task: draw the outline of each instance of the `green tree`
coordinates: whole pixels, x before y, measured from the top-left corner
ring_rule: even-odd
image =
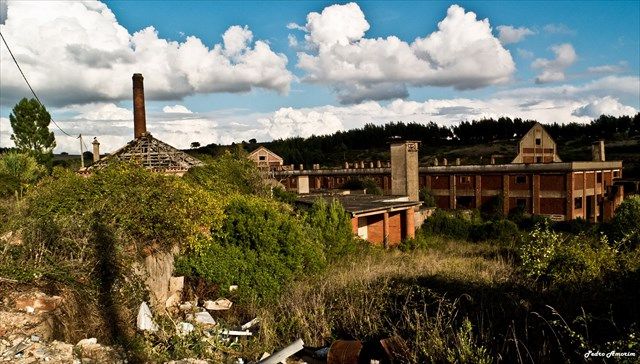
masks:
[[[10,123],[14,133],[10,136],[18,149],[23,152],[32,152],[39,162],[48,166],[50,165],[53,157],[52,152],[56,145],[54,135],[48,128],[51,121],[51,116],[43,105],[35,99],[29,99],[23,98],[13,109],[10,115]]]
[[[628,248],[633,249],[640,245],[640,196],[631,196],[624,200],[622,204],[616,209],[615,214],[611,222],[613,238]]]

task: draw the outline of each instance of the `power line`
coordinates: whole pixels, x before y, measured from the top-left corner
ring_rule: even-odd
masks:
[[[44,107],[43,103],[42,103],[32,87],[27,79],[18,62],[12,52],[2,33],[0,33],[0,37],[1,37],[11,56],[13,60],[21,74],[24,80],[28,86],[31,92],[34,96],[36,100],[40,103],[40,105]],[[50,118],[51,120],[54,124],[60,131],[66,135],[71,137],[73,135],[71,135],[62,129],[56,122],[53,118]]]

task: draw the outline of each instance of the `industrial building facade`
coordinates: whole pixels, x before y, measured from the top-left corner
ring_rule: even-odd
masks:
[[[303,194],[321,190],[337,189],[348,180],[354,178],[374,180],[385,194],[409,196],[416,201],[419,189],[427,189],[434,197],[437,207],[447,209],[483,209],[497,206],[506,214],[518,211],[531,214],[544,215],[558,221],[580,218],[590,221],[607,221],[613,216],[615,209],[623,200],[623,187],[615,182],[622,178],[622,161],[605,161],[604,142],[597,142],[592,148],[593,161],[562,162],[557,154],[555,142],[540,124],[535,124],[519,143],[518,154],[512,163],[505,164],[461,165],[458,160],[454,165],[448,165],[445,160],[430,166],[418,166],[417,149],[415,142],[405,142],[403,147],[397,143],[391,145],[391,165],[382,167],[383,163],[355,163],[356,168],[279,170],[276,175],[286,188]],[[395,177],[395,186],[405,186],[402,192],[393,186]]]

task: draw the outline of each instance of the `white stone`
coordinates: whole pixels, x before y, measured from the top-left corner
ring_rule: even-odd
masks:
[[[180,322],[178,325],[178,329],[181,334],[187,334],[194,330],[194,326],[190,323],[186,322]]]
[[[203,307],[208,310],[226,310],[230,309],[233,303],[233,302],[227,299],[222,298],[215,301],[205,301]]]
[[[83,339],[79,341],[76,345],[76,346],[80,346],[80,347],[88,345],[97,344],[97,339],[95,338],[86,338],[88,339]]]
[[[152,314],[146,302],[142,302],[140,306],[137,318],[137,326],[139,330],[146,331],[150,331],[154,332],[158,330],[157,324],[153,321]]]
[[[195,314],[195,321],[199,323],[206,324],[215,325],[216,323],[212,316],[206,311],[202,311],[204,312],[199,312]]]

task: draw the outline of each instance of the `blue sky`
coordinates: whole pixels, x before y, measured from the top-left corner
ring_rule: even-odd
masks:
[[[543,122],[586,122],[602,113],[614,115],[635,114],[640,108],[640,2],[556,1],[463,1],[459,2],[379,1],[348,3],[303,1],[235,2],[183,1],[27,2],[3,1],[0,10],[0,28],[37,92],[60,125],[71,134],[99,137],[110,151],[132,139],[130,81],[132,72],[143,72],[147,89],[148,127],[153,134],[179,147],[186,147],[191,141],[225,143],[253,138],[263,140],[300,135],[322,134],[360,126],[367,122],[380,123],[399,120],[448,124],[483,117],[507,116],[538,119]],[[30,96],[3,44],[1,45],[0,146],[10,146],[8,116],[18,98]],[[73,152],[77,142],[57,132],[58,150]]]

